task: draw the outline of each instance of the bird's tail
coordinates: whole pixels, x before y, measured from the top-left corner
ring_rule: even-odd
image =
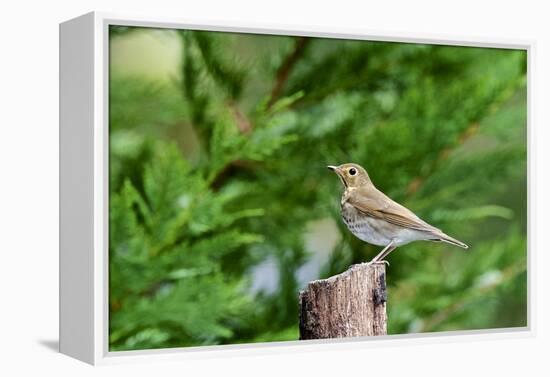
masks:
[[[432,239],[432,241],[436,241],[448,243],[462,248],[464,249],[468,249],[470,247],[464,243],[445,234],[441,232],[437,234],[437,238]]]

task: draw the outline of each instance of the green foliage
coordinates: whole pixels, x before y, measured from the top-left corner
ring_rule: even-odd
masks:
[[[234,225],[241,219],[261,215],[257,209],[227,210],[228,205],[242,196],[244,192],[240,187],[230,187],[214,195],[209,190],[205,178],[199,174],[192,174],[188,165],[173,145],[158,145],[149,164],[144,169],[142,186],[144,191],[140,193],[129,180],[125,181],[119,193],[112,195],[110,206],[110,265],[111,341],[115,349],[131,349],[146,344],[151,348],[177,344],[210,344],[231,336],[232,332],[223,322],[237,323],[251,309],[251,300],[244,295],[245,277],[223,271],[223,258],[240,259],[244,246],[263,240],[260,235],[243,231]]]
[[[110,348],[120,350],[297,339],[297,293],[307,281],[341,272],[351,264],[369,260],[379,250],[354,238],[341,222],[339,212],[340,182],[325,169],[327,165],[354,161],[365,166],[377,186],[430,222],[472,246],[468,253],[441,244],[413,243],[391,254],[387,280],[389,287],[389,333],[395,333],[524,326],[526,322],[526,132],[525,53],[520,51],[325,39],[313,39],[299,45],[296,38],[188,31],[173,32],[181,43],[180,76],[167,83],[136,76],[110,77]],[[312,223],[330,218],[335,241],[329,256],[322,257],[307,241],[325,236],[321,229],[310,230]],[[127,28],[113,33],[113,38],[126,38]]]

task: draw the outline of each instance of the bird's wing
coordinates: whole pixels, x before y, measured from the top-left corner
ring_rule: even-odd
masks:
[[[430,232],[441,232],[440,230],[432,226],[421,219],[408,209],[392,200],[373,186],[355,189],[358,190],[348,197],[348,203],[352,205],[361,212],[372,217],[382,219],[392,224],[406,228]]]

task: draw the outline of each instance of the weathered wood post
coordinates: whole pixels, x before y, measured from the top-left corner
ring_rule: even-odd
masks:
[[[323,280],[312,281],[299,295],[300,315],[300,339],[317,339],[362,336],[386,335],[386,301],[385,264],[370,264],[364,263],[351,266],[347,271]]]

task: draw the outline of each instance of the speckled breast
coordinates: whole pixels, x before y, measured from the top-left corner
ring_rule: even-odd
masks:
[[[342,218],[347,227],[355,236],[364,241],[374,245],[383,246],[388,245],[391,240],[388,236],[387,233],[389,229],[385,229],[388,225],[386,222],[381,220],[370,217],[362,213],[346,202],[342,204],[341,209]]]

